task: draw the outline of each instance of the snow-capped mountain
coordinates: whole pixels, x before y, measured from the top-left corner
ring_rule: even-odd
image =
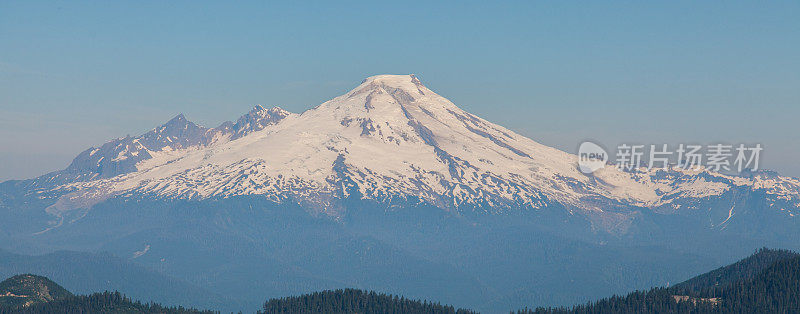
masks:
[[[80,153],[68,168],[33,179],[0,183],[0,249],[36,254],[64,250],[108,252],[178,278],[207,287],[258,306],[266,295],[288,295],[347,286],[425,296],[497,312],[526,305],[583,302],[586,296],[596,297],[672,282],[763,246],[796,248],[800,230],[800,180],[762,171],[729,176],[702,169],[683,169],[622,171],[608,166],[588,176],[579,171],[576,155],[548,147],[467,112],[427,88],[414,75],[382,75],[370,77],[345,94],[299,114],[258,106],[237,120],[210,129],[191,122],[181,115],[139,136],[120,138]]]
[[[210,145],[215,143],[233,140],[276,123],[291,113],[277,107],[266,109],[259,105],[235,122],[226,122],[215,128],[206,128],[187,120],[183,114],[178,115],[163,125],[137,137],[128,136],[110,141],[96,148],[87,149],[78,155],[66,169],[45,175],[36,179],[39,183],[50,185],[97,180],[137,171],[141,162],[152,158],[159,153],[174,151],[183,151],[187,149]]]
[[[344,209],[337,205],[339,200],[354,197],[386,203],[411,202],[429,204],[449,211],[474,210],[491,212],[540,209],[556,204],[570,211],[603,216],[603,224],[625,226],[632,208],[652,208],[664,212],[693,209],[702,211],[706,199],[718,197],[734,189],[764,192],[770,205],[793,218],[800,207],[800,180],[773,175],[754,174],[749,177],[733,177],[705,171],[662,170],[645,172],[625,172],[609,166],[587,177],[578,170],[575,155],[546,146],[464,111],[448,100],[427,88],[413,75],[380,75],[367,78],[352,91],[299,114],[293,114],[276,107],[269,109],[258,106],[235,122],[227,122],[213,129],[199,126],[180,115],[163,125],[137,137],[120,138],[81,153],[66,170],[35,179],[37,190],[59,198],[47,211],[56,216],[72,210],[83,209],[114,196],[143,195],[161,198],[186,199],[224,198],[243,195],[261,195],[275,202],[292,202],[305,204],[314,210],[338,217]]]

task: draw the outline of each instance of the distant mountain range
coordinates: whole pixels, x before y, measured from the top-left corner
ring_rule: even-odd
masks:
[[[752,255],[735,263],[698,276],[672,287],[662,287],[604,299],[573,307],[525,309],[517,311],[522,314],[533,313],[774,313],[793,313],[800,309],[800,254],[785,250],[762,249]],[[134,302],[118,293],[95,293],[88,296],[75,296],[65,289],[45,277],[28,274],[14,276],[0,283],[0,313],[45,313],[73,311],[115,313],[199,313],[200,311],[176,307],[166,307],[156,304]],[[467,309],[458,309],[453,306],[356,289],[338,289],[267,300],[258,313],[476,313]]]
[[[615,293],[680,281],[705,268],[722,265],[756,248],[766,246],[799,249],[800,227],[800,180],[765,171],[732,176],[705,170],[620,170],[610,166],[586,176],[578,170],[577,156],[546,146],[469,113],[427,88],[414,75],[380,75],[367,78],[351,91],[299,114],[258,106],[237,120],[212,128],[196,125],[181,115],[141,135],[116,139],[80,153],[66,169],[28,180],[0,182],[0,248],[19,254],[43,254],[61,250],[102,252],[196,287],[206,287],[226,298],[255,306],[265,298],[348,286],[466,305],[479,310],[502,311],[531,304],[564,305]],[[188,306],[207,301],[200,298]]]

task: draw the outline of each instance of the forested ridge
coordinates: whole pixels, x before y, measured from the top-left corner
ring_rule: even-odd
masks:
[[[297,296],[271,299],[266,302],[259,313],[269,314],[276,313],[396,313],[416,313],[445,314],[452,313],[465,314],[476,313],[470,310],[457,309],[452,306],[424,301],[408,299],[404,297],[354,289],[339,289],[337,290],[330,290]]]
[[[15,313],[35,314],[44,313],[155,313],[173,314],[194,313],[214,313],[207,311],[202,311],[180,307],[168,307],[157,304],[143,303],[131,300],[119,292],[109,292],[95,293],[88,295],[74,295],[56,283],[45,277],[29,274],[17,275],[0,282],[0,314]]]
[[[16,306],[12,307],[0,306],[0,314],[7,314],[15,313],[32,314],[63,313],[67,314],[100,313],[154,313],[173,314],[196,313],[216,313],[211,311],[204,311],[185,308],[180,306],[176,307],[163,306],[158,304],[142,303],[138,301],[134,301],[118,292],[103,292],[84,296],[84,295],[73,296],[63,299],[46,302],[36,303],[25,306]]]
[[[795,257],[799,257],[800,255],[790,250],[778,250],[762,248],[752,255],[733,264],[716,269],[675,285],[673,288],[680,291],[686,291],[690,292],[716,286],[725,286],[737,282],[755,277],[777,262]]]
[[[800,255],[790,251],[761,249],[749,257],[733,264],[696,277],[675,286],[654,288],[647,291],[637,291],[624,296],[616,296],[571,307],[524,309],[516,312],[521,314],[534,313],[693,313],[800,313]]]

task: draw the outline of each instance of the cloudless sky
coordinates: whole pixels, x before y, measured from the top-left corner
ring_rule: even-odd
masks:
[[[416,73],[425,85],[468,111],[543,143],[571,152],[586,138],[613,147],[620,142],[653,143],[763,143],[762,166],[800,177],[800,1],[629,1],[420,2],[406,1],[209,2],[197,1],[18,1],[0,0],[0,180],[27,178],[65,167],[78,152],[116,137],[141,134],[181,113],[201,125],[214,126],[242,115],[255,104],[276,105],[297,113],[348,91],[369,75]]]

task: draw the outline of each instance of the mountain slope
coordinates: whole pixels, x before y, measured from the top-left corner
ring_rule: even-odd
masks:
[[[276,107],[268,109],[258,105],[234,122],[225,122],[215,128],[206,128],[189,121],[182,113],[164,124],[138,136],[128,136],[110,141],[98,147],[93,147],[82,152],[74,159],[66,169],[47,174],[32,181],[34,187],[45,188],[70,183],[88,181],[112,177],[138,171],[142,162],[156,157],[160,155],[200,148],[215,144],[236,139],[276,123],[291,114],[283,109]]]
[[[790,251],[761,249],[760,251],[736,263],[696,277],[671,288],[656,288],[646,291],[637,291],[624,296],[616,296],[568,308],[539,308],[535,310],[522,310],[517,313],[704,313],[797,313],[800,309],[800,255]]]
[[[40,274],[58,281],[71,291],[84,294],[107,290],[122,290],[137,298],[145,299],[173,305],[179,304],[210,308],[231,309],[241,309],[241,304],[199,287],[177,279],[149,270],[142,266],[107,254],[98,254],[62,251],[38,256],[31,256],[15,254],[0,250],[0,277],[9,277],[15,274],[26,273]]]
[[[67,298],[73,296],[70,292],[47,278],[30,274],[24,274],[22,275],[17,275],[0,282],[0,307],[16,307],[29,306],[35,303],[48,302]]]
[[[690,293],[717,287],[723,287],[735,283],[751,279],[761,273],[767,268],[779,261],[795,258],[800,256],[800,254],[787,250],[772,250],[763,248],[752,255],[733,264],[722,267],[673,286],[674,290]]]
[[[48,278],[30,274],[17,275],[0,282],[0,314],[13,313],[142,313],[172,313],[176,314],[187,313],[213,313],[209,311],[201,311],[179,307],[164,307],[158,304],[135,302],[118,292],[95,293],[90,295],[74,295]]]

